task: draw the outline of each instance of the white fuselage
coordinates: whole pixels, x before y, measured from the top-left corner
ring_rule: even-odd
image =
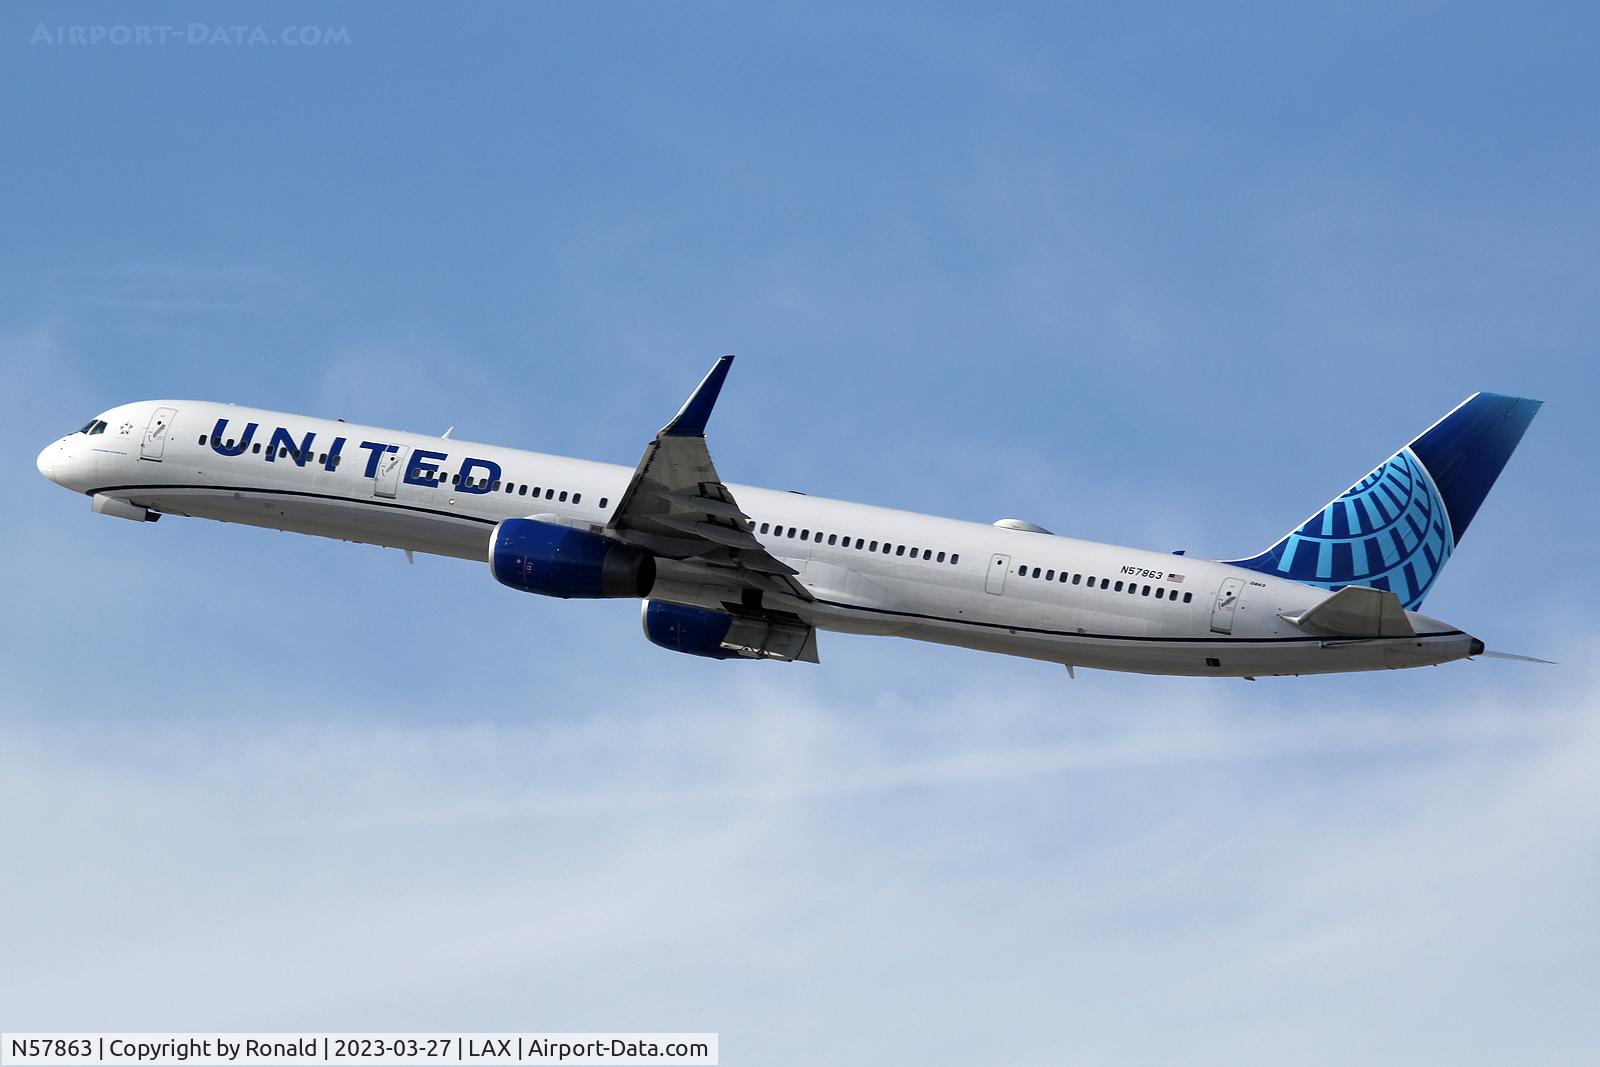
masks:
[[[825,631],[902,636],[1078,666],[1158,674],[1236,676],[1324,673],[1438,664],[1474,655],[1472,637],[1432,618],[1408,612],[1416,637],[1375,639],[1319,638],[1286,621],[1329,597],[1325,590],[1214,562],[742,485],[730,485],[756,536],[774,557],[794,568],[814,600],[776,604]],[[628,467],[211,402],[153,401],[121,406],[103,414],[104,431],[68,435],[42,452],[38,466],[52,480],[102,501],[484,562],[496,523],[528,515],[603,528],[634,472]],[[663,559],[651,598],[712,608],[739,601],[739,592],[706,583],[704,567]]]

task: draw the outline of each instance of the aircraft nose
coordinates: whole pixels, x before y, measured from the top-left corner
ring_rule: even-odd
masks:
[[[58,445],[53,443],[40,452],[36,462],[37,467],[41,474],[51,481],[55,481],[55,464]]]

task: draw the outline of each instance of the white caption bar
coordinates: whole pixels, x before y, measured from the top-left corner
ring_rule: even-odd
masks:
[[[510,1067],[525,1065],[718,1065],[718,1035],[714,1033],[524,1033],[502,1034],[284,1033],[190,1033],[0,1033],[0,1064],[76,1064],[85,1067],[211,1067],[215,1065],[265,1067],[289,1064],[310,1067],[357,1067],[361,1065],[504,1065]]]

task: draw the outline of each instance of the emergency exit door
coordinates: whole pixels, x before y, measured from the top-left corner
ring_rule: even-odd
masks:
[[[159,408],[152,415],[147,425],[141,442],[140,457],[145,460],[158,461],[162,460],[165,446],[172,420],[177,412],[173,408]]]
[[[374,492],[377,497],[395,498],[403,468],[410,449],[395,448],[395,450],[386,452],[380,457],[375,474]]]
[[[996,554],[991,557],[986,577],[985,589],[988,593],[998,595],[1002,594],[1011,559],[1010,555]]]
[[[1244,580],[1237,578],[1225,578],[1220,587],[1212,611],[1210,629],[1215,633],[1232,634],[1235,612],[1244,587]]]

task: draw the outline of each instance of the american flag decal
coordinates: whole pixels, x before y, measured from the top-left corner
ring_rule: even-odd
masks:
[[[1184,580],[1184,576],[1180,574],[1168,573],[1167,578],[1170,581],[1174,583],[1182,583]]]

